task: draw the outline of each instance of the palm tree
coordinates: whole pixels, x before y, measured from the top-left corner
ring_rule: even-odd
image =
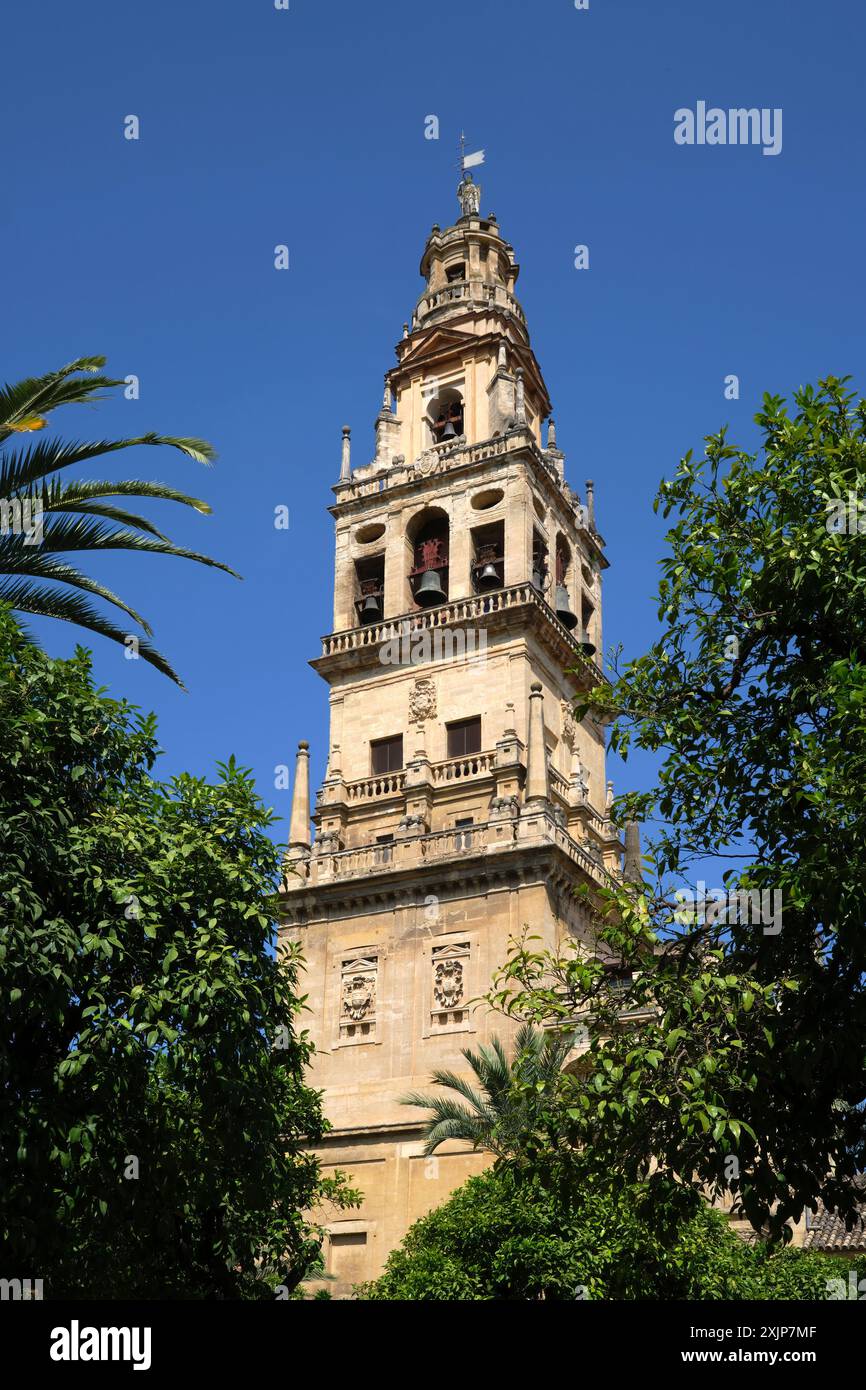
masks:
[[[402,1098],[402,1103],[427,1109],[429,1113],[424,1151],[429,1157],[445,1141],[457,1139],[471,1143],[475,1150],[484,1149],[503,1159],[525,1151],[543,1127],[550,1129],[544,1118],[576,1036],[572,1032],[544,1032],[524,1023],[516,1034],[514,1061],[509,1063],[501,1040],[494,1036],[489,1047],[480,1046],[477,1053],[468,1048],[461,1050],[478,1083],[478,1088],[467,1078],[447,1070],[433,1072],[432,1083],[457,1093],[467,1104],[448,1096],[439,1097],[413,1093]]]
[[[145,619],[116,594],[59,557],[67,553],[127,550],[179,556],[235,574],[229,567],[199,553],[175,545],[147,519],[106,499],[134,496],[176,501],[206,515],[211,509],[207,503],[160,483],[137,480],[107,482],[60,479],[60,471],[109,453],[139,445],[172,447],[198,462],[208,464],[216,457],[212,447],[204,440],[147,434],[138,437],[78,444],[54,439],[0,452],[0,601],[19,613],[57,618],[96,632],[126,646],[129,635],[83,597],[84,593],[102,598],[128,614],[150,637],[152,630]],[[47,413],[62,405],[100,400],[105,390],[125,384],[100,374],[106,358],[96,356],[78,359],[55,372],[0,389],[0,446],[11,437],[45,428]],[[181,686],[180,680],[168,662],[147,640],[136,639],[138,654]]]

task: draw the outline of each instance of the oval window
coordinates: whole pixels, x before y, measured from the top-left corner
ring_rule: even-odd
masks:
[[[504,491],[500,488],[492,488],[475,495],[471,500],[471,505],[474,510],[485,510],[490,508],[501,502],[504,496]]]
[[[381,521],[364,525],[358,528],[355,533],[354,538],[357,543],[366,545],[379,539],[384,535],[386,527]]]

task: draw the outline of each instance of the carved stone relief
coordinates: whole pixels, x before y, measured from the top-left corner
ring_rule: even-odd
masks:
[[[341,965],[340,1031],[342,1039],[369,1038],[374,1030],[378,961],[375,956],[348,958]]]
[[[409,698],[409,721],[415,723],[422,722],[436,718],[437,712],[436,684],[429,678],[417,678],[411,690]]]

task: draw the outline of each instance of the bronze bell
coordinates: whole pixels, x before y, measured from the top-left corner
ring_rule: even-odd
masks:
[[[584,631],[579,644],[582,655],[588,659],[595,655],[596,649],[595,645],[589,640],[588,634]]]
[[[449,419],[442,430],[440,438],[445,439],[455,437],[457,432],[452,422]]]
[[[555,602],[555,609],[556,615],[562,624],[570,631],[577,627],[578,620],[574,612],[570,609],[568,595],[565,585],[561,584],[556,587]]]
[[[539,592],[543,594],[545,587],[545,573],[543,569],[535,566],[532,573],[532,584]]]
[[[496,546],[489,544],[479,547],[478,563],[476,569],[475,579],[476,587],[483,590],[498,588],[501,584],[495,564]]]
[[[368,624],[378,621],[382,615],[381,601],[380,596],[376,593],[370,593],[365,596],[361,605],[359,616],[361,624]]]
[[[447,601],[447,595],[441,586],[441,582],[438,572],[434,569],[428,569],[422,575],[415,591],[415,600],[421,607],[431,607]]]

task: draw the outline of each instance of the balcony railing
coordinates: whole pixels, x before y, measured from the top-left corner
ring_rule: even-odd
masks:
[[[476,754],[449,759],[433,765],[433,775],[434,783],[441,784],[465,780],[489,774],[493,767],[495,754],[491,752],[480,752]]]
[[[467,302],[479,304],[484,307],[500,307],[515,316],[521,324],[526,325],[525,314],[517,300],[502,286],[488,285],[476,280],[467,281],[463,280],[449,283],[438,290],[424,295],[418,303],[413,318],[413,328],[433,313],[454,303]]]
[[[397,838],[386,846],[374,843],[334,852],[313,853],[309,860],[296,863],[294,873],[287,874],[286,892],[356,877],[416,869],[425,864],[465,859],[467,855],[493,856],[522,847],[553,845],[595,882],[611,882],[613,876],[604,866],[599,855],[577,841],[548,813],[537,813],[512,821],[492,821],[419,835]]]
[[[557,770],[549,765],[548,772],[551,788],[567,805],[570,801],[569,790],[569,784],[566,778]]]
[[[496,754],[491,751],[441,761],[432,765],[433,783],[441,785],[487,776],[492,772]],[[345,784],[347,800],[350,804],[378,800],[392,796],[402,795],[406,788],[406,771],[402,770],[354,780]]]
[[[408,639],[415,633],[425,630],[474,625],[478,619],[517,607],[529,605],[535,606],[553,623],[558,634],[569,646],[576,656],[580,656],[579,646],[532,584],[526,583],[465,597],[423,611],[413,611],[375,623],[331,633],[322,638],[322,657],[329,657],[345,653],[361,652],[367,648],[382,648],[386,644],[404,636]]]
[[[528,450],[534,464],[560,486],[560,480],[555,468],[539,447],[531,431],[525,426],[517,426],[506,434],[471,444],[450,443],[446,445],[432,446],[430,452],[436,456],[436,470],[437,474],[463,467],[480,464],[519,449]],[[338,501],[343,502],[381,493],[425,475],[417,460],[411,467],[402,461],[385,468],[375,469],[372,464],[356,471],[352,477],[335,485]],[[572,506],[577,511],[577,499],[572,499]]]
[[[379,798],[402,793],[405,787],[405,770],[391,773],[376,775],[345,784],[349,802],[354,802]]]

